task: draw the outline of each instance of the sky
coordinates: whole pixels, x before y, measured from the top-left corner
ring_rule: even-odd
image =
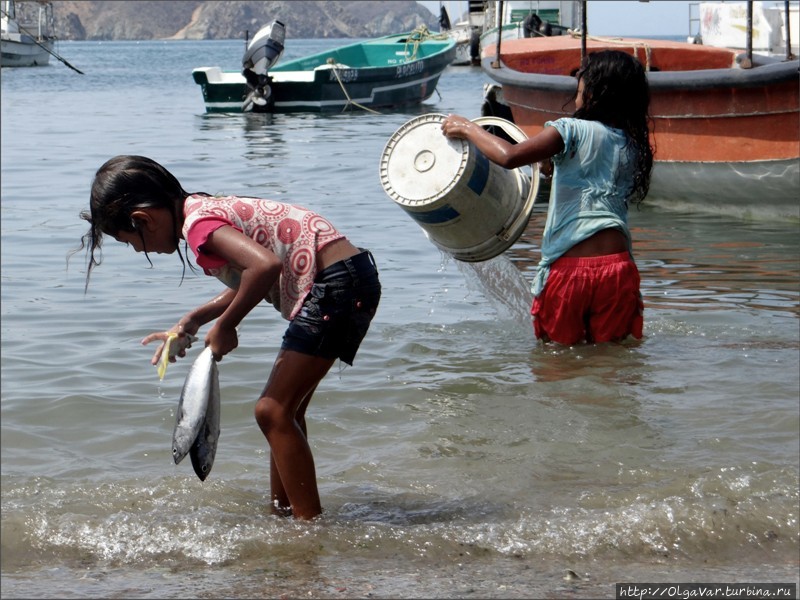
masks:
[[[647,3],[636,0],[587,0],[587,30],[592,35],[646,36],[657,35],[690,35],[689,18],[689,10],[690,0],[651,0]],[[417,0],[435,15],[439,14],[440,3],[445,6],[453,23],[467,10],[467,2],[462,0]],[[695,22],[690,33],[696,33],[697,24]],[[697,17],[697,7],[692,15]]]

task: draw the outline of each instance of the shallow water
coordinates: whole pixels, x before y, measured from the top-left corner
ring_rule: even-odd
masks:
[[[643,341],[569,348],[538,345],[531,332],[528,287],[537,258],[545,208],[539,207],[522,239],[503,256],[474,266],[442,255],[381,189],[377,166],[384,144],[405,121],[427,111],[478,116],[484,77],[478,69],[449,68],[430,102],[406,112],[377,115],[206,115],[190,69],[204,64],[237,68],[242,42],[63,43],[58,51],[87,75],[81,76],[58,63],[42,69],[2,70],[2,553],[2,592],[4,597],[613,597],[615,581],[798,581],[799,304],[800,246],[797,223],[753,221],[644,205],[630,215],[646,307]],[[268,515],[267,447],[252,417],[253,403],[268,374],[286,325],[271,307],[257,308],[242,325],[239,349],[219,364],[223,399],[221,439],[211,476],[200,483],[187,463],[172,465],[170,442],[177,399],[190,362],[172,364],[160,383],[139,340],[150,331],[168,328],[182,313],[218,292],[217,281],[183,270],[177,256],[151,256],[153,264],[111,240],[84,296],[84,256],[64,260],[86,229],[76,215],[86,206],[92,174],[108,157],[122,152],[148,155],[168,166],[190,191],[258,194],[315,208],[376,256],[384,288],[381,307],[353,367],[335,367],[321,385],[309,410],[309,427],[325,514],[310,525]],[[296,40],[286,56],[336,44],[336,40]]]

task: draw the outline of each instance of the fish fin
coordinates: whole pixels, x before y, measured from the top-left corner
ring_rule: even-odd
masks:
[[[178,333],[172,332],[167,337],[161,356],[157,371],[159,376],[160,382],[164,377],[169,364],[170,352],[170,347],[174,339],[178,337]]]

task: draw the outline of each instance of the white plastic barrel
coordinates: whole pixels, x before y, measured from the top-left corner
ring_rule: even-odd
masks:
[[[472,144],[462,139],[447,139],[440,129],[446,115],[433,113],[417,117],[407,122],[394,133],[384,148],[380,163],[381,184],[388,195],[421,226],[431,241],[438,247],[458,260],[466,262],[481,262],[499,255],[515,243],[524,230],[530,218],[539,183],[539,174],[536,166],[532,166],[532,179],[521,169],[507,170],[490,161]],[[526,138],[525,134],[514,123],[495,117],[481,117],[473,121],[482,126],[499,126],[517,143]]]

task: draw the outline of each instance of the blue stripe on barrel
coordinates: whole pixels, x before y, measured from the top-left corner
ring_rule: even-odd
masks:
[[[475,163],[473,171],[467,184],[468,188],[480,196],[482,193],[487,183],[490,170],[490,166],[489,161],[485,155],[471,144],[469,149],[475,153]]]
[[[432,224],[441,224],[452,220],[460,216],[460,213],[455,210],[451,205],[445,205],[441,207],[427,212],[415,212],[407,211],[410,216],[419,223]]]

